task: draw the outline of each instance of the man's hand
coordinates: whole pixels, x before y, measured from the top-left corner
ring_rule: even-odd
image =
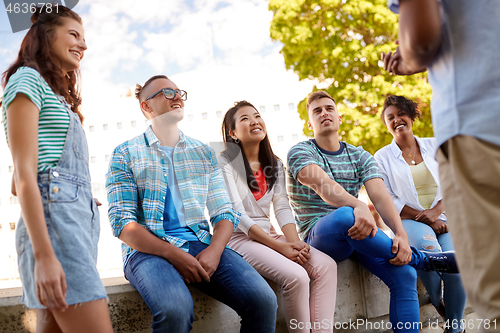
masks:
[[[382,52],[381,59],[384,63],[384,69],[388,72],[392,74],[399,75],[411,75],[417,73],[417,72],[410,70],[405,64],[404,60],[402,58],[399,48],[398,46],[394,52],[391,51],[386,54]],[[398,41],[395,42],[398,44]]]
[[[421,212],[415,216],[415,220],[419,222],[422,222],[427,224],[430,225],[436,222],[438,219],[441,213],[435,209],[433,208],[431,209],[427,209]]]
[[[215,247],[210,245],[196,256],[196,258],[205,271],[210,278],[216,270],[219,264],[221,255],[222,255],[222,251],[221,251]]]
[[[370,234],[373,238],[378,230],[374,219],[367,205],[363,204],[354,208],[354,212],[355,222],[353,226],[348,230],[348,235],[353,239],[357,240],[361,240],[365,239]]]
[[[443,234],[448,232],[447,223],[441,220],[437,220],[437,221],[429,225],[434,231],[437,234],[435,235]]]
[[[198,283],[203,280],[209,283],[210,278],[207,272],[197,259],[188,253],[184,251],[179,249],[174,255],[170,256],[169,261],[180,274],[184,279],[186,283]],[[200,253],[198,256],[202,255]]]
[[[397,255],[396,257],[390,260],[390,263],[396,265],[406,265],[411,261],[412,253],[411,249],[409,245],[407,237],[404,237],[400,235],[395,235],[394,239],[393,237],[392,253]]]

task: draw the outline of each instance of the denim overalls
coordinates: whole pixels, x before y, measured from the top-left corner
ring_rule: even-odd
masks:
[[[46,224],[54,251],[64,270],[67,284],[66,301],[68,305],[86,302],[107,297],[96,267],[97,257],[97,247],[100,229],[99,213],[91,192],[91,186],[88,162],[89,158],[86,138],[78,115],[71,111],[68,104],[60,97],[61,102],[65,107],[70,117],[70,123],[61,157],[56,166],[38,174],[38,184],[41,194]],[[23,291],[23,301],[28,308],[44,308],[37,298],[34,271],[35,262],[31,242],[21,215],[16,232],[16,248],[18,255],[18,262]]]

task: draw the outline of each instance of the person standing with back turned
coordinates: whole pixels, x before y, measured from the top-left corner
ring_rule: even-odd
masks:
[[[438,148],[436,158],[438,162],[444,203],[448,218],[449,228],[456,247],[457,260],[460,267],[462,280],[469,300],[483,322],[480,328],[490,331],[500,331],[500,243],[498,239],[500,232],[500,68],[497,63],[500,52],[500,1],[480,0],[388,0],[389,8],[399,14],[399,47],[394,53],[382,54],[385,70],[398,75],[410,75],[428,70],[429,81],[433,90],[431,107],[433,126]]]

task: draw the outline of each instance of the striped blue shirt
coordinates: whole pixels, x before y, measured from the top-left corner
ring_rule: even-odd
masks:
[[[128,223],[135,222],[139,223],[156,236],[184,250],[188,250],[188,243],[184,240],[166,234],[163,222],[163,217],[168,180],[168,159],[160,148],[160,142],[149,126],[146,132],[120,145],[114,150],[106,177],[107,196],[109,205],[108,214],[114,235],[118,237],[123,229]],[[215,154],[212,148],[198,141],[188,137],[180,131],[180,139],[174,148],[173,157],[174,170],[185,211],[185,223],[196,235],[199,240],[206,244],[210,244],[211,236],[208,222],[204,214],[206,207],[210,216],[210,220],[213,226],[221,220],[230,220],[236,229],[241,215],[233,210]],[[134,250],[122,243],[122,256],[125,265],[128,257]]]
[[[339,207],[332,206],[327,203],[312,189],[302,184],[297,180],[297,176],[300,171],[307,166],[313,164],[317,165],[350,194],[357,197],[364,183],[373,178],[382,178],[378,165],[373,156],[361,147],[356,147],[342,141],[339,150],[335,152],[326,151],[318,146],[313,138],[312,140],[301,142],[292,147],[288,153],[287,184],[290,202],[293,209],[296,215],[296,221],[299,227],[299,231],[302,235],[305,238],[312,227],[320,218],[334,211]]]

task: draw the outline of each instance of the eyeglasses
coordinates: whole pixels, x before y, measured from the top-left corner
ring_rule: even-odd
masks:
[[[163,92],[164,97],[167,99],[174,99],[176,93],[179,95],[182,101],[186,101],[187,99],[187,92],[183,90],[176,90],[168,88],[164,88],[146,98],[145,101],[147,101],[152,98],[159,94],[159,93]]]

